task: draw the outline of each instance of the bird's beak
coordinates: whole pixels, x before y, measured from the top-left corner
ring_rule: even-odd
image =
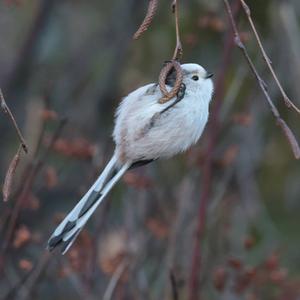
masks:
[[[207,79],[212,78],[214,74],[209,72],[208,71],[205,77],[205,79]]]

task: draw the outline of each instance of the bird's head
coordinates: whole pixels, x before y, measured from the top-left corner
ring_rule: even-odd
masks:
[[[181,66],[183,74],[183,83],[185,84],[187,93],[194,93],[198,94],[207,95],[210,99],[212,95],[213,91],[213,83],[211,79],[213,74],[207,71],[201,66],[197,64],[193,63],[189,63],[183,64]],[[176,78],[176,71],[174,70],[167,76],[166,83],[167,85],[174,86]]]

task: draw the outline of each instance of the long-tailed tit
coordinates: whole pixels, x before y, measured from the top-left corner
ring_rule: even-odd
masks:
[[[62,254],[68,250],[88,220],[101,202],[126,171],[132,168],[146,164],[160,158],[167,158],[184,151],[199,139],[207,122],[209,113],[209,105],[213,91],[212,74],[208,73],[204,68],[197,64],[182,64],[183,78],[182,87],[177,96],[162,105],[158,102],[163,96],[158,85],[154,83],[146,85],[137,89],[124,98],[117,109],[113,134],[113,138],[116,144],[113,156],[101,174],[93,185],[55,230],[48,242],[48,249],[51,250],[62,244]],[[167,89],[171,90],[175,82],[175,74],[171,72],[167,77],[166,81]]]

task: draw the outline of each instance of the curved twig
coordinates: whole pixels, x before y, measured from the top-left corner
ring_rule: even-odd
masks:
[[[157,10],[158,4],[158,0],[149,0],[149,3],[147,12],[145,17],[142,23],[139,28],[135,33],[133,37],[133,39],[137,40],[144,32],[148,30],[148,29],[151,24]]]
[[[180,63],[176,60],[172,60],[165,65],[161,71],[159,77],[159,86],[163,96],[159,101],[160,105],[165,103],[177,95],[181,86],[183,78],[183,75]],[[167,90],[165,81],[172,68],[174,68],[176,72],[176,80],[174,86],[170,92]]]
[[[251,16],[251,11],[247,4],[246,4],[244,0],[239,0],[247,17],[249,23],[254,34],[260,50],[265,61],[277,85],[281,93],[286,106],[289,108],[293,108],[296,112],[300,114],[300,110],[289,98],[283,88],[275,72],[270,59],[266,53],[266,52],[263,46],[256,28]]]
[[[20,145],[17,152],[14,157],[9,166],[8,170],[6,174],[2,192],[3,192],[3,199],[5,202],[9,199],[11,192],[13,179],[16,171],[16,169],[20,160],[20,157],[22,146]]]
[[[3,111],[6,115],[7,114],[12,122],[19,139],[23,149],[25,153],[28,153],[28,147],[22,134],[11,111],[7,105],[1,89],[0,90],[0,107]]]
[[[160,104],[164,104],[177,95],[182,84],[183,76],[182,70],[179,61],[182,55],[183,51],[180,37],[179,24],[178,4],[178,0],[173,0],[172,7],[172,11],[175,16],[176,38],[176,45],[173,56],[173,59],[164,66],[160,73],[159,78],[159,86],[163,96],[159,101]],[[172,68],[174,68],[176,72],[176,80],[174,86],[170,92],[167,91],[165,81]]]
[[[112,277],[106,290],[103,297],[104,300],[108,300],[112,299],[113,293],[121,277],[128,266],[129,264],[128,260],[125,259],[117,268]]]

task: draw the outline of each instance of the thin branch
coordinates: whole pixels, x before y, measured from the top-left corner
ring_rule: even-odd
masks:
[[[180,37],[179,22],[178,4],[178,0],[174,0],[172,4],[172,10],[175,16],[176,37],[176,45],[175,50],[173,56],[173,60],[180,60],[182,56],[183,52],[182,45]]]
[[[240,48],[249,66],[257,80],[260,87],[263,92],[266,99],[270,107],[272,113],[276,119],[278,124],[282,130],[290,145],[292,149],[294,155],[296,159],[300,159],[300,148],[295,136],[284,120],[282,119],[278,110],[274,104],[266,88],[266,84],[259,74],[252,60],[249,55],[247,50],[240,37],[233,15],[230,5],[228,0],[223,0],[228,14],[232,29],[234,33],[235,41],[236,45]]]
[[[172,60],[167,63],[163,68],[160,73],[159,80],[159,86],[163,96],[159,101],[160,105],[167,102],[177,95],[179,91],[182,84],[183,76],[181,66],[179,62],[183,54],[183,50],[180,36],[179,23],[179,15],[178,0],[173,0],[172,7],[172,11],[174,15],[175,20],[176,36],[176,44]],[[176,81],[173,88],[170,92],[167,91],[165,82],[168,75],[172,69],[174,68],[176,72]]]
[[[283,119],[279,117],[277,120],[277,124],[280,126],[288,141],[291,147],[293,152],[296,159],[299,159],[300,157],[300,152],[299,145],[295,137],[295,136],[291,130]]]
[[[172,291],[172,300],[179,300],[178,291],[177,281],[175,275],[173,271],[170,271],[170,279]]]
[[[272,63],[270,59],[266,53],[253,21],[251,15],[251,11],[249,7],[245,2],[244,0],[238,0],[240,1],[248,19],[250,25],[254,34],[264,59],[281,93],[283,97],[285,103],[287,107],[292,108],[298,113],[300,114],[300,110],[289,98],[283,88],[272,66]]]
[[[168,62],[165,67],[161,70],[161,72],[159,76],[159,87],[163,94],[163,96],[159,101],[160,105],[167,102],[171,99],[176,96],[179,90],[182,83],[183,77],[183,76],[180,64],[177,60],[171,60],[173,61]],[[176,80],[174,86],[170,92],[169,93],[166,87],[166,82],[165,82],[168,75],[173,68],[175,69],[176,73]]]
[[[17,134],[23,149],[25,153],[28,153],[28,148],[26,144],[25,140],[19,128],[13,115],[11,111],[7,105],[1,89],[0,90],[0,106],[4,113],[8,115],[12,122]]]
[[[145,31],[147,31],[152,22],[154,17],[157,10],[158,4],[158,0],[149,0],[149,3],[147,12],[145,17],[142,23],[139,28],[135,33],[133,37],[133,39],[137,40]]]
[[[16,298],[20,300],[26,300],[30,298],[31,298],[31,294],[34,288],[40,279],[47,266],[49,262],[50,256],[49,252],[44,252],[35,266],[32,270],[30,274],[24,282],[18,289],[18,294],[17,292]]]
[[[214,150],[218,141],[218,137],[220,133],[220,113],[223,102],[225,90],[226,75],[231,63],[234,45],[233,35],[231,31],[225,39],[224,47],[222,51],[223,55],[222,62],[215,86],[215,90],[214,101],[210,116],[210,121],[208,125],[208,143],[205,152],[205,158],[204,165],[201,167],[203,175],[201,186],[202,186],[200,198],[200,203],[197,216],[197,223],[196,227],[194,247],[192,256],[191,269],[189,281],[189,291],[188,300],[194,300],[199,299],[199,295],[200,291],[199,284],[202,268],[202,257],[203,253],[202,244],[205,232],[206,222],[207,208],[210,197],[211,190],[213,182],[213,165],[215,151]],[[239,2],[235,1],[234,13],[237,14],[239,10]]]
[[[30,167],[24,183],[12,211],[10,219],[8,223],[7,228],[3,242],[2,249],[2,253],[4,253],[8,247],[11,239],[13,235],[16,224],[18,218],[24,201],[27,197],[34,183],[34,181],[37,175],[41,170],[44,164],[49,153],[55,142],[60,135],[62,130],[66,123],[66,119],[61,119],[59,124],[53,136],[52,137],[50,142],[41,157],[32,162],[32,164]]]
[[[159,84],[163,97],[159,101],[160,104],[166,103],[171,99],[177,95],[181,86],[183,76],[180,64],[177,62],[181,59],[183,51],[180,37],[179,22],[178,4],[178,0],[173,0],[172,5],[172,11],[174,15],[175,20],[176,36],[176,44],[172,60],[166,64],[163,68],[160,73],[159,80]],[[149,0],[148,9],[144,20],[135,34],[134,33],[133,39],[138,39],[149,27],[152,21],[157,10],[158,0]],[[169,73],[174,66],[176,73],[176,82],[174,86],[169,93],[166,88],[165,81]]]
[[[126,260],[124,260],[117,268],[112,277],[104,294],[103,299],[104,300],[111,300],[113,295],[113,293],[123,273],[126,269],[128,266],[128,261]]]
[[[12,184],[16,169],[20,160],[21,149],[22,149],[21,145],[20,145],[17,152],[14,157],[9,166],[8,170],[6,174],[5,179],[3,186],[2,193],[3,191],[3,199],[5,202],[8,201],[9,198],[11,194]]]

